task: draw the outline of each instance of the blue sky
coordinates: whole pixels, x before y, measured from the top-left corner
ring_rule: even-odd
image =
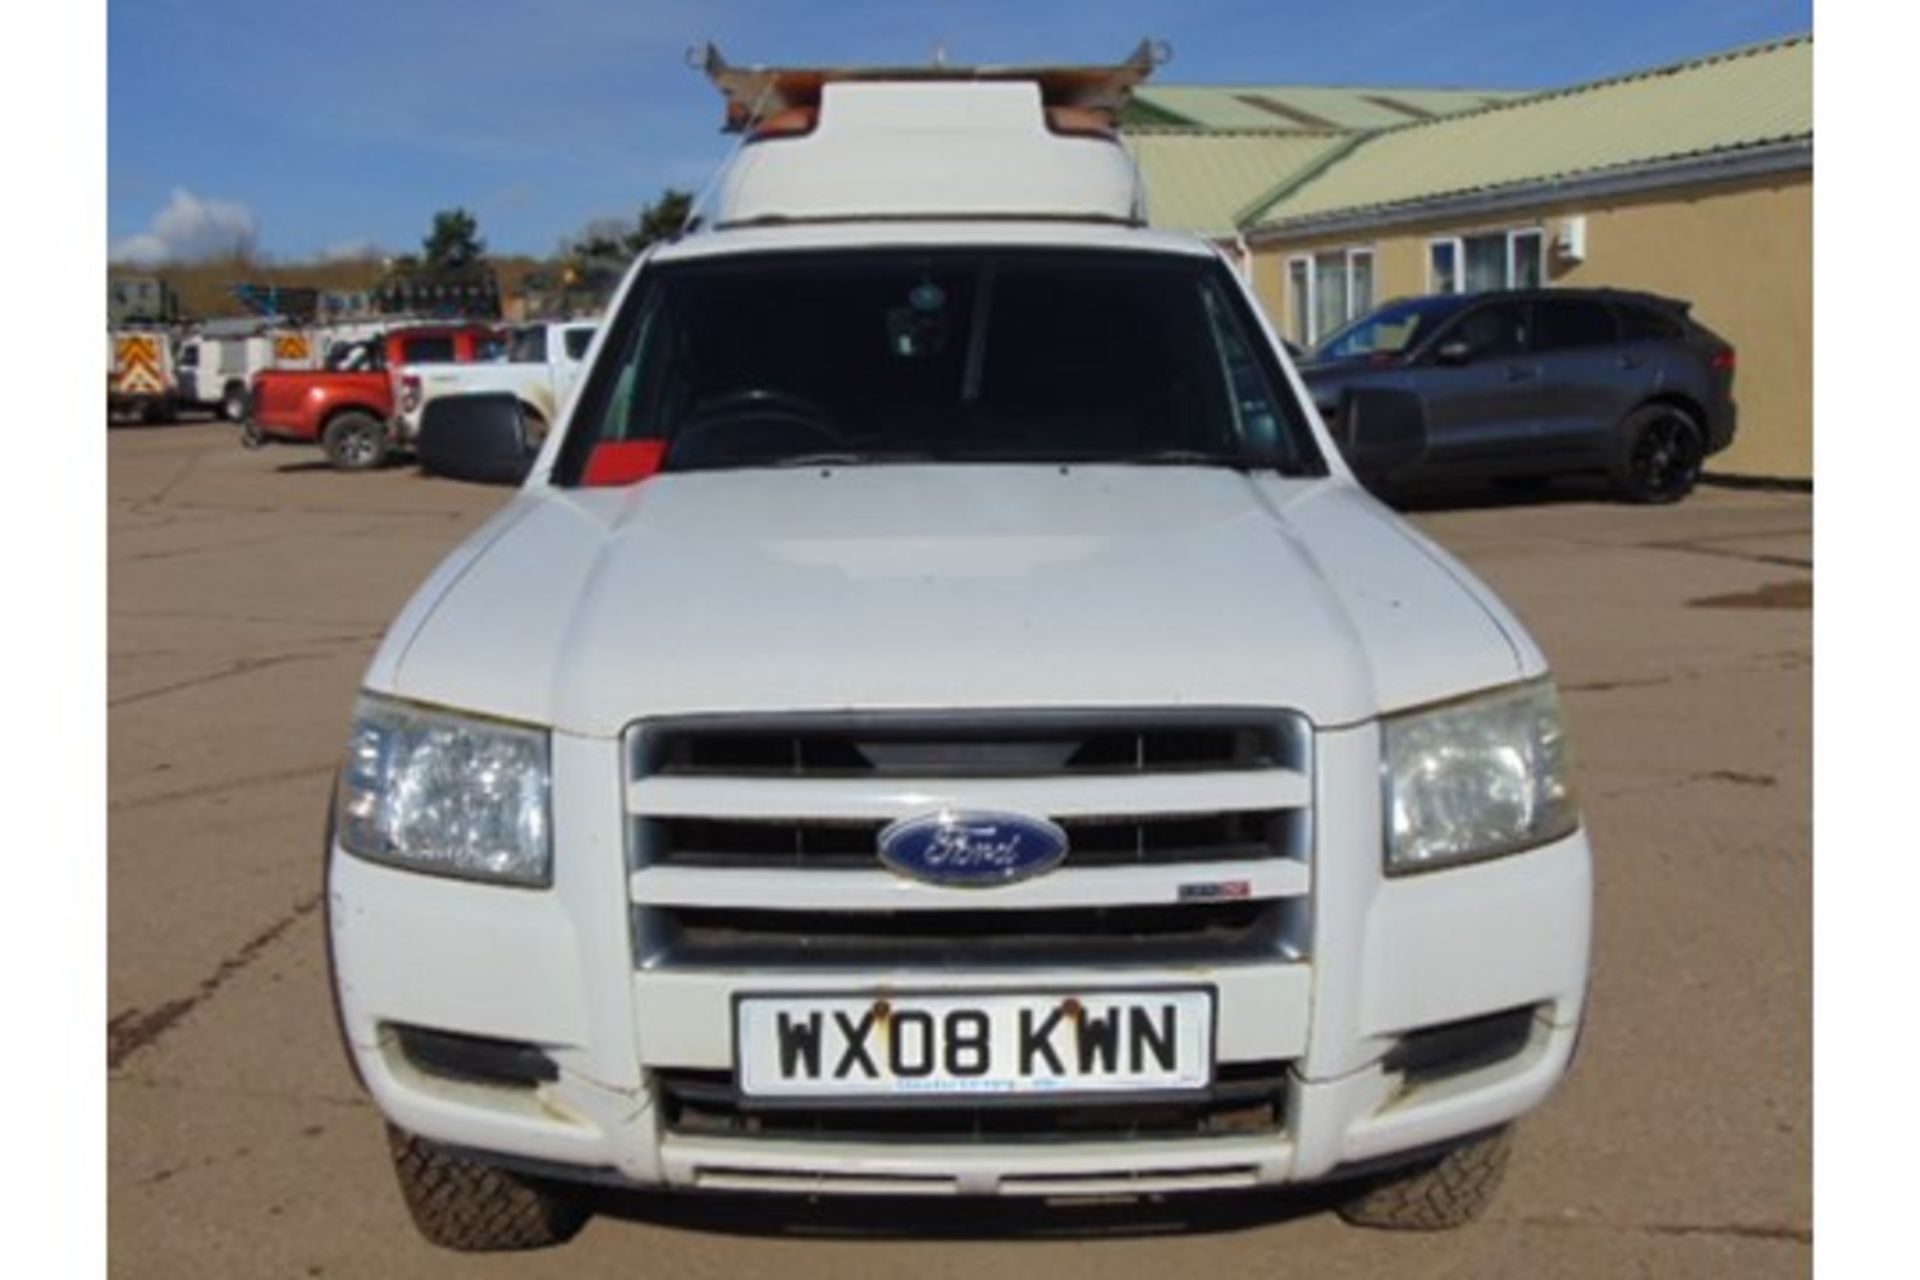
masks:
[[[1591,79],[1812,28],[1811,0],[1346,0],[1342,3],[1108,0],[815,0],[811,3],[662,0],[334,0],[284,6],[247,0],[109,0],[109,249],[131,257],[200,250],[246,236],[276,259],[306,258],[370,244],[392,251],[416,250],[434,209],[462,205],[474,211],[493,250],[543,254],[594,217],[628,217],[668,185],[697,189],[726,152],[717,94],[683,61],[688,46],[712,37],[736,63],[921,63],[943,42],[953,62],[1112,61],[1146,35],[1171,42],[1174,58],[1155,78],[1178,83],[1249,82],[1545,88]]]

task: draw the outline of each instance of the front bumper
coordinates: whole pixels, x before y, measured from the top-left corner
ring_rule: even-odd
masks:
[[[481,1157],[585,1181],[725,1190],[932,1194],[1077,1195],[1248,1187],[1318,1179],[1507,1123],[1539,1103],[1566,1071],[1584,1010],[1592,875],[1584,832],[1525,855],[1394,881],[1379,875],[1375,734],[1358,730],[1319,736],[1311,955],[1213,967],[1099,969],[660,972],[635,963],[630,918],[615,744],[555,737],[555,804],[564,843],[551,890],[510,889],[430,878],[330,852],[328,910],[342,1025],[356,1068],[384,1114],[405,1130]],[[1284,1064],[1283,1119],[1268,1132],[1075,1140],[885,1140],[685,1131],[663,1105],[662,1074],[730,1069],[733,996],[805,987],[808,991],[1082,989],[1198,983],[1216,990],[1220,1065]],[[396,1026],[423,1027],[537,1045],[557,1067],[557,1078],[531,1087],[459,1081],[420,1070],[400,1049]],[[1395,1051],[1410,1032],[1516,1009],[1527,1011],[1523,1044],[1501,1058],[1433,1079],[1397,1068]]]

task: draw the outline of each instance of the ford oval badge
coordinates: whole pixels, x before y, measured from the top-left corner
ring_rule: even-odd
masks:
[[[1064,830],[1049,821],[1019,814],[971,810],[945,810],[898,820],[881,830],[878,840],[880,859],[893,871],[911,878],[946,887],[983,888],[1011,884],[1051,871],[1065,856],[1069,845]]]

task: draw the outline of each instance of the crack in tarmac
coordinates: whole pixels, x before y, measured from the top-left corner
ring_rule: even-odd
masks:
[[[208,1094],[226,1098],[240,1098],[273,1102],[320,1105],[363,1110],[370,1108],[372,1104],[364,1094],[345,1095],[240,1087],[224,1083],[212,1084],[174,1078],[123,1074],[110,1079],[110,1084],[116,1087],[128,1087],[182,1094]]]
[[[321,660],[334,655],[313,653],[292,653],[252,658],[240,658],[226,668],[216,672],[108,699],[109,708],[128,705],[294,662]]]
[[[1626,677],[1567,683],[1558,685],[1560,693],[1603,693],[1625,690],[1650,688],[1705,680],[1723,676],[1739,676],[1766,669],[1800,670],[1811,662],[1811,654],[1797,650],[1785,650],[1754,655],[1752,660],[1721,667],[1688,667],[1654,676]]]
[[[323,764],[301,766],[170,791],[131,799],[109,801],[109,812],[143,808],[177,800],[197,798],[261,784],[267,784],[332,773],[337,763],[330,761]]]
[[[254,962],[275,941],[304,916],[311,914],[320,904],[324,894],[318,890],[296,904],[294,909],[249,939],[219,962],[213,973],[203,979],[190,994],[166,1001],[150,1009],[130,1008],[114,1016],[107,1025],[108,1067],[110,1071],[124,1064],[130,1057],[161,1039],[190,1012],[217,993],[230,979]]]
[[[1721,1223],[1715,1224],[1622,1222],[1603,1219],[1533,1217],[1514,1220],[1516,1225],[1560,1229],[1587,1229],[1621,1231],[1677,1237],[1702,1236],[1759,1240],[1812,1246],[1813,1228],[1776,1223]]]
[[[115,607],[108,610],[111,618],[157,619],[298,627],[302,628],[352,626],[356,625],[372,629],[367,638],[376,639],[383,635],[390,620],[323,618],[235,614],[186,609],[132,609]]]
[[[1693,539],[1688,540],[1653,542],[1638,544],[1649,549],[1681,552],[1812,571],[1815,565],[1811,558],[1761,552],[1745,552],[1702,545],[1712,539]],[[1727,540],[1738,538],[1778,536],[1763,534],[1730,536]]]

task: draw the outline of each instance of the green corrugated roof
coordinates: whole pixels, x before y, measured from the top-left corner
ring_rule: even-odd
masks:
[[[1208,86],[1147,83],[1133,90],[1133,100],[1122,118],[1125,125],[1181,124],[1212,129],[1256,129],[1320,133],[1382,129],[1471,110],[1523,96],[1520,92],[1501,90],[1281,85]]]
[[[1263,228],[1340,213],[1380,208],[1808,138],[1813,134],[1811,34],[1544,94],[1436,121],[1378,132],[1306,182],[1297,181],[1297,172],[1273,174],[1269,205],[1246,211]]]
[[[1238,214],[1276,183],[1279,175],[1297,173],[1348,141],[1350,135],[1254,131],[1135,129],[1123,134],[1126,145],[1135,156],[1146,187],[1150,223],[1157,227],[1209,236],[1232,236]]]

